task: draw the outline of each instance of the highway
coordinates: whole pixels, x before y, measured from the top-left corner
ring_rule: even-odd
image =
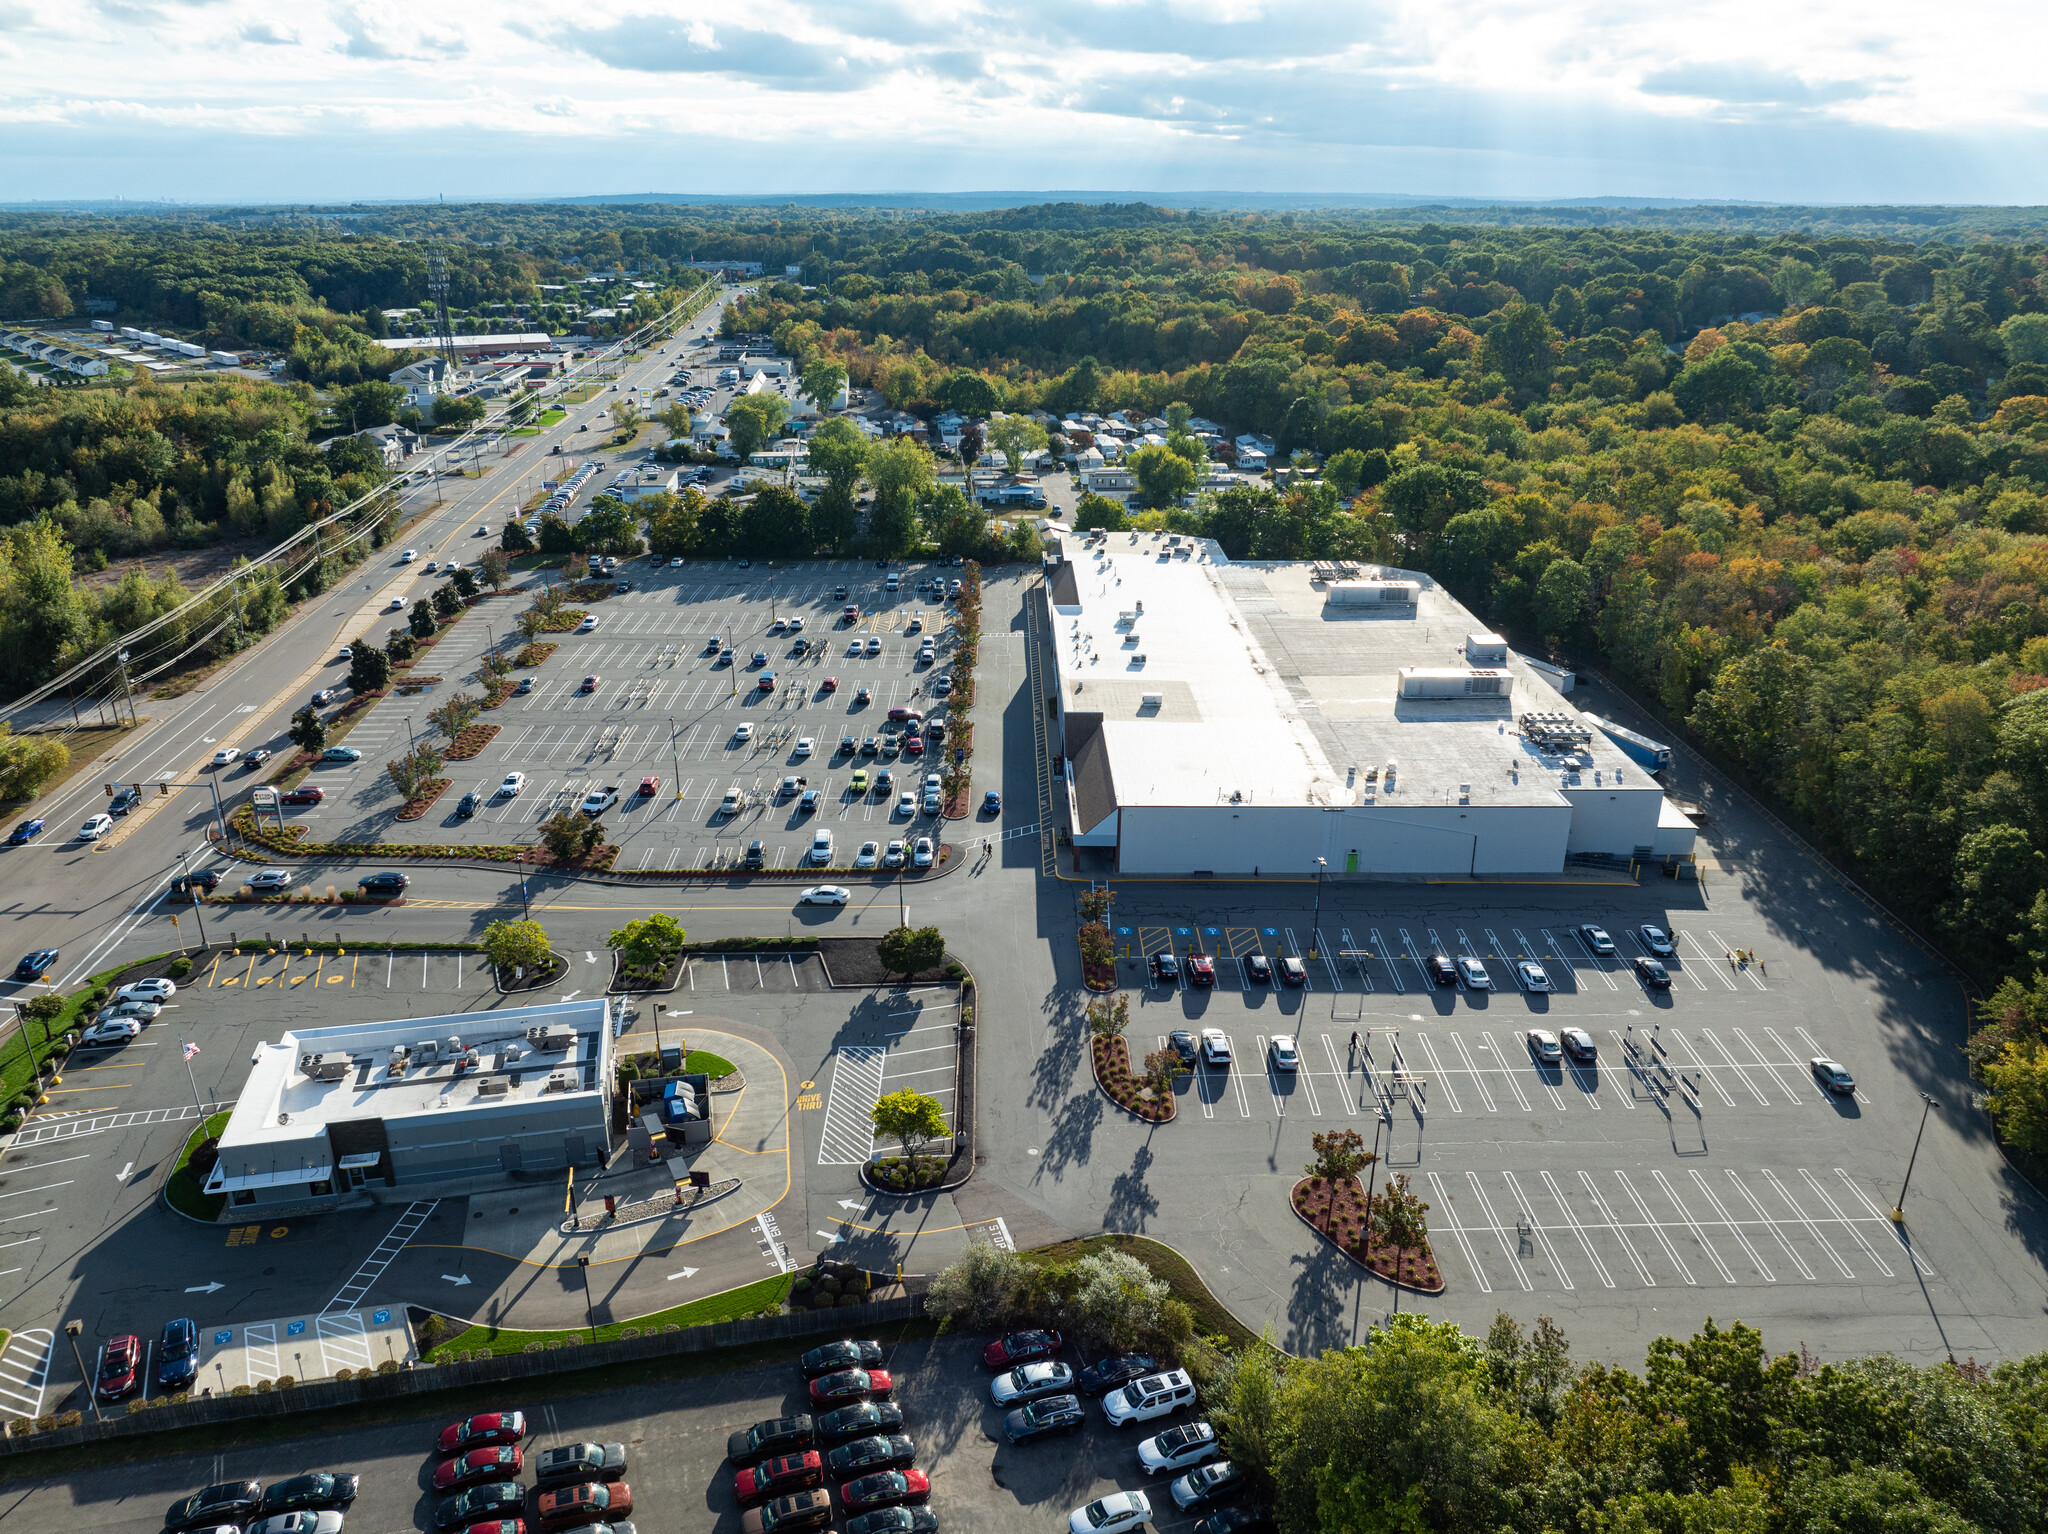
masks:
[[[721,294],[668,343],[640,354],[617,373],[618,392],[606,386],[534,437],[501,439],[518,447],[512,455],[484,459],[481,478],[453,477],[424,468],[435,460],[421,453],[405,468],[407,531],[317,599],[308,601],[266,639],[230,661],[192,691],[172,700],[136,699],[143,726],[111,753],[31,809],[50,823],[43,836],[26,846],[6,848],[11,897],[0,910],[10,927],[11,954],[56,947],[63,956],[41,986],[4,983],[0,999],[21,999],[49,985],[65,990],[122,952],[122,942],[157,907],[186,856],[196,866],[207,851],[206,833],[215,816],[215,788],[225,808],[244,798],[261,778],[235,768],[216,773],[210,758],[223,747],[286,749],[289,718],[318,688],[346,677],[338,649],[365,633],[381,635],[415,601],[441,582],[426,565],[453,559],[470,564],[495,538],[478,535],[479,527],[499,528],[536,490],[556,447],[580,460],[606,433],[592,421],[633,390],[662,388],[679,365],[702,355],[683,338],[716,332],[728,295]],[[143,784],[147,797],[98,844],[77,840],[78,825],[104,807],[106,782]],[[415,563],[399,563],[404,548],[418,551]],[[366,756],[357,772],[383,770]],[[173,784],[167,796],[153,785]]]

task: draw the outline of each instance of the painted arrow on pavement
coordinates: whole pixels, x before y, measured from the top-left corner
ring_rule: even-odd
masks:
[[[673,1281],[680,1278],[689,1278],[701,1270],[693,1267],[687,1267],[680,1272],[667,1275],[667,1281]]]
[[[864,1207],[863,1202],[846,1199],[842,1199],[837,1202],[839,1207],[847,1209],[860,1209]]]
[[[222,1283],[216,1281],[200,1286],[187,1287],[184,1292],[189,1293],[196,1293],[211,1294],[225,1287]]]
[[[830,1243],[841,1242],[844,1238],[840,1233],[831,1231],[819,1230],[814,1233]]]
[[[471,1279],[466,1275],[449,1275],[445,1274],[441,1276],[443,1280],[459,1286],[465,1286],[471,1283]]]

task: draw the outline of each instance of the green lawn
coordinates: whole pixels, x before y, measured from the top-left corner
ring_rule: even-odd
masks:
[[[166,1187],[166,1194],[173,1207],[194,1218],[209,1222],[216,1218],[224,1201],[224,1195],[204,1193],[200,1179],[189,1171],[190,1160],[204,1139],[223,1133],[231,1115],[231,1110],[213,1114],[189,1136]]]
[[[597,1326],[594,1340],[609,1341],[620,1337],[624,1330],[633,1326],[643,1333],[672,1325],[685,1328],[751,1316],[771,1307],[779,1310],[791,1284],[793,1275],[781,1275],[645,1316]],[[472,1326],[431,1349],[427,1356],[433,1362],[447,1362],[462,1352],[488,1348],[494,1357],[525,1351],[530,1345],[567,1346],[572,1336],[578,1343],[592,1340],[589,1328],[546,1331],[502,1330],[494,1327]]]
[[[556,424],[566,418],[566,411],[558,408],[550,408],[541,412],[534,423],[542,429]]]

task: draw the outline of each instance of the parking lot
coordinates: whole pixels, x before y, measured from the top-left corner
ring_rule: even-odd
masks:
[[[939,769],[945,746],[927,733],[916,746],[890,709],[916,709],[942,723],[948,715],[940,686],[953,650],[950,604],[916,584],[939,570],[903,569],[900,592],[888,593],[876,568],[844,561],[770,573],[730,564],[651,568],[643,560],[619,572],[635,589],[593,606],[595,631],[555,636],[558,651],[531,673],[532,688],[485,717],[502,731],[474,760],[450,764],[454,783],[425,819],[407,824],[389,819],[399,803],[381,762],[428,729],[425,718],[458,678],[418,698],[386,698],[349,735],[364,761],[313,775],[330,793],[321,805],[285,809],[323,840],[375,830],[382,839],[443,843],[533,841],[540,821],[578,807],[593,790],[616,789],[620,798],[601,814],[622,849],[620,868],[714,868],[740,865],[755,840],[768,869],[802,866],[820,829],[834,832],[833,866],[848,867],[870,839],[880,863],[891,841],[938,835],[938,819],[922,809],[922,780]],[[479,626],[462,664],[472,669],[487,638]],[[471,817],[457,813],[462,795],[474,791],[482,805]],[[526,775],[517,795],[498,791],[513,771]],[[898,803],[906,789],[920,795],[907,815]],[[857,623],[839,616],[849,602],[863,608]],[[934,640],[934,660],[918,659],[923,639]],[[727,794],[738,795],[737,813],[722,809]]]
[[[523,1482],[533,1485],[533,1457],[548,1447],[586,1441],[623,1443],[635,1525],[642,1528],[690,1527],[735,1534],[742,1522],[726,1454],[728,1436],[761,1421],[810,1410],[795,1360],[809,1343],[794,1339],[786,1362],[673,1382],[562,1396],[541,1383],[457,1395],[409,1420],[324,1432],[309,1418],[302,1436],[124,1463],[20,1484],[9,1520],[32,1534],[66,1534],[84,1524],[116,1534],[157,1534],[167,1504],[211,1483],[248,1477],[269,1483],[312,1469],[359,1473],[362,1487],[346,1518],[351,1526],[388,1531],[432,1528],[432,1513],[448,1496],[431,1487],[438,1430],[477,1411],[524,1410],[530,1422]],[[930,1505],[942,1528],[978,1528],[993,1534],[1035,1534],[1063,1524],[1068,1511],[1116,1489],[1145,1489],[1155,1505],[1154,1527],[1173,1534],[1192,1528],[1196,1517],[1176,1511],[1163,1480],[1148,1481],[1135,1457],[1138,1438],[1194,1416],[1186,1411],[1134,1432],[1106,1427],[1098,1404],[1089,1402],[1087,1426],[1075,1437],[1013,1446],[1001,1437],[1001,1414],[988,1403],[989,1374],[978,1365],[984,1334],[891,1344],[883,1356],[916,1451],[915,1465],[930,1477]],[[1071,1349],[1061,1356],[1078,1370],[1091,1356]]]

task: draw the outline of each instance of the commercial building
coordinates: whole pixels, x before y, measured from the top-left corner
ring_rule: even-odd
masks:
[[[453,350],[465,360],[483,356],[493,356],[548,348],[553,344],[550,336],[544,332],[453,336],[452,341]],[[377,344],[389,350],[434,350],[438,348],[438,340],[430,335],[406,338],[381,338]]]
[[[312,1213],[379,1200],[458,1193],[604,1161],[610,1150],[613,1008],[604,997],[581,1001],[295,1030],[259,1047],[204,1187],[225,1197],[223,1221]]]
[[[1660,859],[1689,864],[1697,827],[1666,800],[1662,786],[1427,575],[1392,568],[1231,562],[1212,542],[1162,533],[1079,534],[1051,532],[1046,577],[1057,736],[1075,845],[1109,850],[1116,871],[1130,873],[1315,872],[1385,876],[1555,874],[1575,861]]]

